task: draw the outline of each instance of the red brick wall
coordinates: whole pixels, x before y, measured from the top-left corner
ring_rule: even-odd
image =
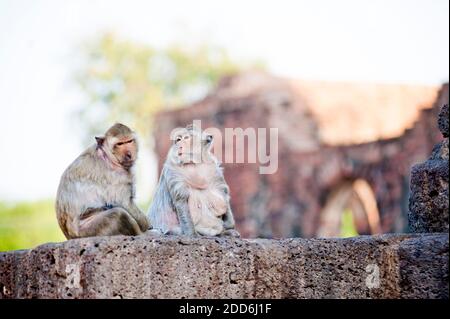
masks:
[[[426,159],[430,153],[434,144],[441,139],[436,120],[439,108],[448,98],[448,84],[442,88],[438,99],[432,108],[423,110],[413,128],[409,129],[400,137],[357,145],[341,146],[329,146],[321,144],[315,118],[308,112],[292,106],[296,103],[289,89],[280,86],[273,90],[267,88],[242,97],[224,97],[217,91],[204,100],[189,107],[174,111],[159,113],[155,126],[156,146],[160,169],[170,145],[169,134],[173,128],[189,124],[195,119],[202,119],[202,128],[216,127],[223,131],[227,127],[242,127],[267,128],[276,123],[287,123],[288,128],[280,129],[279,150],[279,170],[273,175],[259,175],[258,170],[259,164],[224,164],[226,179],[231,189],[232,205],[239,231],[246,237],[314,237],[317,230],[320,214],[329,193],[343,181],[362,178],[370,184],[375,194],[380,215],[381,232],[397,232],[406,230],[409,188],[409,174],[412,165]]]

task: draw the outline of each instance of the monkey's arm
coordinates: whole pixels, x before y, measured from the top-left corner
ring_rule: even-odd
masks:
[[[219,188],[224,197],[227,207],[225,214],[223,215],[224,229],[227,230],[231,229],[235,229],[235,222],[234,218],[230,204],[230,194],[229,188],[225,181],[223,174],[222,174],[220,170],[218,176],[217,174],[217,179],[219,186]]]
[[[189,209],[188,203],[186,198],[186,200],[181,200],[175,201],[174,205],[180,225],[181,230],[183,235],[193,236],[197,236],[197,233],[195,229]]]
[[[241,237],[240,233],[235,229],[235,223],[231,208],[228,200],[227,204],[227,208],[226,212],[223,216],[223,222],[224,230],[221,235],[224,236]]]
[[[166,186],[171,199],[174,210],[176,211],[182,234],[190,236],[197,236],[190,212],[188,203],[189,195],[189,189],[182,179],[174,173],[167,169],[164,173],[164,182]]]
[[[227,207],[226,212],[223,217],[224,225],[224,229],[234,229],[235,227],[235,223],[232,211],[230,204],[230,198],[228,194],[226,194],[226,199]]]

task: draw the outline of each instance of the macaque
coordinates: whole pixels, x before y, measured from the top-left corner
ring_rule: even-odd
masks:
[[[133,166],[137,157],[138,148],[136,134],[125,125],[117,123],[107,130],[104,136],[95,137],[96,143],[83,152],[65,171],[62,176],[57,193],[56,205],[56,212],[59,225],[67,239],[96,236],[120,235],[138,235],[147,231],[150,227],[149,221],[143,212],[134,204],[135,188],[134,173]]]
[[[175,130],[172,134],[173,143],[168,153],[153,200],[148,212],[148,216],[155,230],[158,230],[164,234],[195,236],[199,235],[212,236],[222,235],[240,237],[239,233],[235,229],[235,224],[230,204],[229,188],[224,179],[222,170],[216,158],[211,152],[213,137],[192,126]]]

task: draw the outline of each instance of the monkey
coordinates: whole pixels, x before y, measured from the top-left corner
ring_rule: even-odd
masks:
[[[116,122],[104,135],[95,137],[96,142],[88,148],[69,165],[62,175],[57,192],[55,207],[59,226],[67,239],[97,236],[128,235],[140,235],[152,228],[146,216],[134,203],[135,189],[134,164],[136,160],[138,151],[137,136],[128,126]]]
[[[239,233],[235,228],[235,223],[230,204],[230,191],[223,174],[223,169],[216,158],[211,152],[214,137],[193,126],[173,130],[171,138],[173,142],[168,152],[155,193],[154,198],[148,210],[148,216],[154,228],[167,235],[208,236],[227,236],[240,237]]]

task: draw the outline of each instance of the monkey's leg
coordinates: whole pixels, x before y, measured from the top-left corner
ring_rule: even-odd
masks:
[[[129,206],[124,208],[131,214],[131,215],[136,221],[140,227],[140,228],[142,232],[146,232],[147,230],[152,229],[152,227],[148,219],[144,213],[132,202],[131,202]]]
[[[79,224],[79,237],[103,236],[120,235],[138,235],[142,233],[138,224],[134,218],[123,208],[115,207],[102,211],[89,211],[89,213],[81,216]]]

